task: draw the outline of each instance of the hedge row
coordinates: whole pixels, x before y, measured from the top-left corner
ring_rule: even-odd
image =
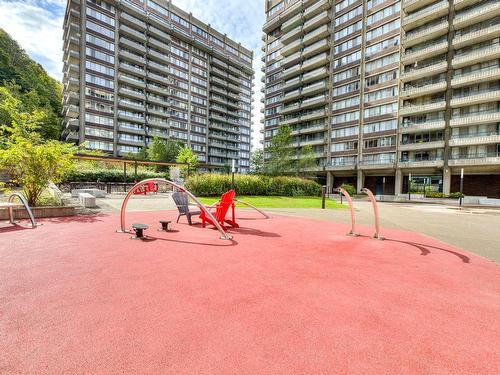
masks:
[[[426,198],[444,198],[455,199],[459,199],[461,195],[460,192],[457,192],[451,193],[448,195],[445,194],[440,192],[426,192],[425,195]]]
[[[65,177],[63,182],[124,182],[123,170],[74,170]],[[134,171],[129,169],[127,172],[127,182],[132,182],[135,180],[140,181],[149,178],[168,178],[168,173],[144,172],[138,172],[136,177]]]
[[[296,177],[272,177],[253,175],[235,175],[235,189],[239,195],[256,195],[297,196],[319,196],[321,193],[321,186],[316,182]],[[186,188],[194,194],[198,196],[219,196],[231,188],[231,176],[218,174],[198,174],[200,175],[191,176],[186,183]]]

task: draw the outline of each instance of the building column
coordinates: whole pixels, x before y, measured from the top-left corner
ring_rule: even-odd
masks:
[[[361,191],[364,186],[364,174],[362,170],[358,170],[357,173],[357,192],[360,193],[361,193]]]
[[[333,192],[333,188],[334,178],[333,172],[327,171],[327,194],[331,194]]]
[[[451,170],[449,167],[445,167],[443,171],[443,193],[446,194],[450,194],[451,184]]]
[[[396,196],[402,193],[402,184],[403,180],[402,176],[402,172],[400,169],[396,169],[395,176],[395,194]]]

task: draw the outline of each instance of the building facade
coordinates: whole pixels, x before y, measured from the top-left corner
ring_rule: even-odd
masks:
[[[359,188],[366,186],[379,194],[398,194],[407,191],[410,174],[413,185],[447,193],[459,191],[459,178],[462,167],[466,175],[465,194],[500,196],[500,3],[496,0],[283,0],[266,1],[267,20],[263,29],[265,86],[264,149],[281,124],[290,125],[298,156],[303,145],[312,144],[318,158],[316,172],[332,187],[348,182]]]
[[[69,0],[64,20],[63,139],[83,145],[87,148],[104,151],[117,156],[124,156],[139,152],[157,137],[164,139],[177,139],[187,144],[197,153],[199,161],[210,169],[230,166],[235,159],[238,171],[245,173],[249,169],[253,85],[252,52],[165,0]]]

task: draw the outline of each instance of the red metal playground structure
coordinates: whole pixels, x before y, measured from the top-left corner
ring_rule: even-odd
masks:
[[[128,202],[131,196],[158,192],[158,184],[164,184],[169,186],[178,191],[185,193],[194,201],[201,211],[200,218],[204,227],[208,224],[215,226],[221,235],[219,239],[226,240],[231,240],[232,236],[226,232],[226,225],[237,229],[239,226],[236,221],[235,204],[236,203],[246,206],[262,214],[267,220],[271,217],[261,210],[246,202],[236,198],[236,194],[235,190],[230,190],[222,195],[220,200],[213,205],[207,207],[193,194],[182,186],[166,179],[156,178],[142,180],[132,187],[125,197],[121,207],[120,216],[120,229],[116,232],[123,233],[131,233],[126,227],[126,210]],[[362,192],[368,196],[372,204],[374,215],[374,228],[375,230],[373,238],[381,240],[385,239],[380,234],[379,217],[378,208],[375,196],[369,189],[363,187]],[[353,237],[358,235],[355,229],[355,218],[353,202],[347,191],[339,187],[336,191],[346,197],[349,206],[351,219],[351,230],[346,234]],[[231,220],[225,217],[231,207]],[[215,211],[210,211],[210,208],[215,208]]]

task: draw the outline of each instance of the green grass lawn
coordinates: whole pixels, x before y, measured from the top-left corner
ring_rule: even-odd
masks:
[[[309,196],[297,197],[269,196],[237,196],[237,198],[259,208],[321,208],[321,197],[313,197]],[[326,208],[331,209],[340,208],[344,207],[340,203],[327,199],[326,202]],[[203,204],[212,204],[217,201],[217,197],[201,197],[200,199]]]

